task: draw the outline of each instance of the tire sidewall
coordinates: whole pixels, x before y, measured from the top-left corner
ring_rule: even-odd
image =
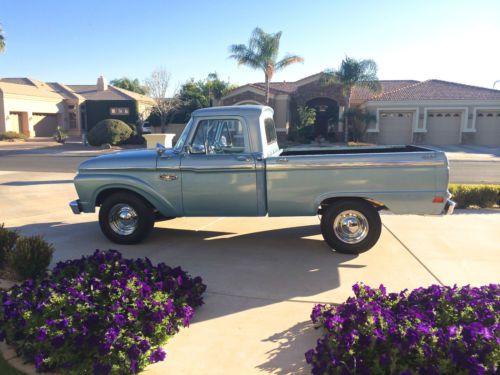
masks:
[[[126,193],[116,193],[107,198],[102,205],[99,211],[99,223],[102,231],[108,239],[119,244],[135,244],[142,241],[149,233],[154,225],[154,212],[150,206],[140,198],[132,194]],[[136,212],[138,216],[138,225],[136,230],[130,235],[120,235],[113,230],[109,224],[109,214],[112,207],[121,203],[123,203],[131,206]]]
[[[381,231],[381,221],[377,210],[365,201],[359,200],[343,200],[332,204],[327,207],[321,219],[321,228],[324,239],[329,244],[331,248],[341,253],[354,254],[358,254],[366,251],[373,247],[379,239]],[[368,222],[369,228],[367,236],[360,242],[356,244],[349,244],[344,242],[337,237],[334,231],[333,224],[336,217],[342,212],[348,210],[354,210],[363,214],[366,218]]]

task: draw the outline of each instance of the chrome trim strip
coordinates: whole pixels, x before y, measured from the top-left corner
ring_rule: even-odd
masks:
[[[111,171],[115,170],[124,171],[156,171],[157,169],[158,168],[142,167],[94,167],[90,168],[81,168],[78,170],[83,172],[90,171]]]
[[[249,164],[248,166],[244,165],[230,166],[226,166],[218,168],[210,167],[181,167],[180,170],[182,172],[205,173],[220,173],[229,172],[227,173],[241,172],[256,171],[254,164]]]
[[[320,164],[316,161],[311,161],[311,163],[300,163],[302,164],[293,163],[285,165],[268,163],[266,167],[269,170],[277,171],[284,170],[293,170],[306,169],[313,170],[332,169],[355,168],[388,167],[386,168],[407,167],[430,167],[445,166],[445,161],[419,161],[375,162],[333,162]]]

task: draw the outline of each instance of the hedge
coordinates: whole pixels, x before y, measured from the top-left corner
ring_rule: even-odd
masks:
[[[453,196],[452,198],[457,204],[456,208],[466,208],[472,206],[477,206],[483,208],[490,208],[500,204],[500,185],[491,185],[469,184],[451,184],[448,189]]]
[[[13,140],[15,139],[24,140],[28,137],[24,134],[12,131],[6,131],[8,132],[4,132],[0,133],[0,140]]]
[[[101,121],[92,128],[88,135],[88,141],[90,145],[95,146],[99,146],[105,144],[117,145],[125,141],[131,137],[133,133],[131,127],[122,121],[114,119],[107,119]]]

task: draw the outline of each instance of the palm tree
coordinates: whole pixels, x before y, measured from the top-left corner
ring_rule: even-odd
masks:
[[[370,124],[376,121],[377,118],[375,114],[365,109],[356,108],[352,108],[344,112],[343,117],[344,123],[348,118],[354,129],[354,133],[353,135],[356,142],[362,141]]]
[[[350,111],[350,103],[353,86],[364,87],[375,93],[380,91],[381,87],[377,75],[377,64],[371,59],[358,60],[348,57],[346,57],[342,62],[340,68],[336,70],[331,69],[324,72],[320,81],[323,85],[342,84],[342,92],[344,96],[346,105],[346,111]],[[344,133],[344,140],[346,144],[348,142],[349,122],[349,116],[345,116]]]
[[[147,89],[145,86],[141,85],[140,81],[136,78],[135,79],[131,79],[127,77],[121,77],[123,78],[119,78],[111,80],[110,83],[113,87],[114,86],[144,95],[148,94],[147,93]]]
[[[0,26],[0,53],[4,52],[5,48],[5,38],[3,34],[3,31],[1,25]]]
[[[240,44],[231,45],[229,49],[231,53],[230,58],[234,58],[240,65],[244,64],[254,69],[259,69],[263,71],[265,75],[266,91],[266,103],[269,104],[269,94],[270,82],[274,73],[292,64],[305,61],[302,57],[296,55],[290,54],[285,55],[281,60],[277,61],[279,49],[280,40],[282,33],[281,31],[274,34],[269,34],[257,27],[253,31],[250,39],[248,45]]]

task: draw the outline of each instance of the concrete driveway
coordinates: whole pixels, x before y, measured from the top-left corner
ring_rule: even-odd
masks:
[[[430,217],[383,215],[384,228],[379,243],[369,252],[356,256],[334,253],[322,241],[318,217],[282,218],[184,218],[158,223],[147,243],[134,246],[123,246],[110,243],[100,233],[96,214],[72,215],[66,203],[76,197],[72,182],[73,174],[0,171],[0,219],[9,227],[18,227],[23,234],[41,233],[57,247],[53,262],[92,253],[96,248],[120,250],[127,257],[149,257],[152,261],[181,266],[193,275],[200,275],[208,286],[205,298],[206,304],[198,310],[190,328],[183,330],[166,345],[167,361],[149,367],[147,374],[175,373],[186,374],[307,373],[309,369],[304,361],[303,353],[314,345],[321,332],[314,330],[308,319],[315,302],[341,302],[351,295],[351,286],[359,280],[375,287],[382,283],[391,291],[442,283],[479,285],[499,281],[500,257],[500,214],[499,210],[462,211],[451,217]]]

